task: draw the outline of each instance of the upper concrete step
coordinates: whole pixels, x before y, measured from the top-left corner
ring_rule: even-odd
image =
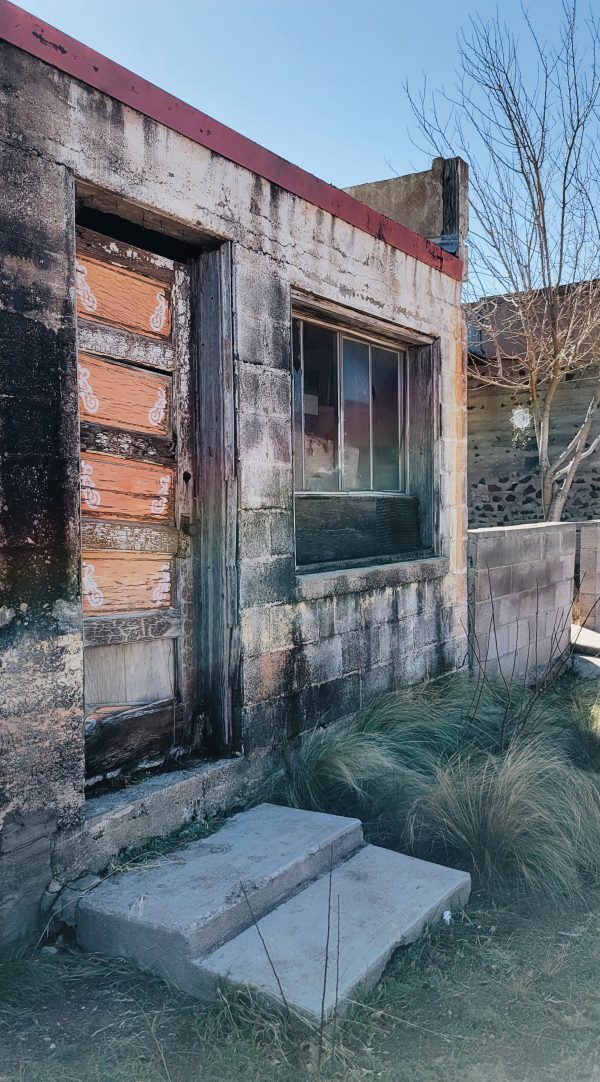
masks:
[[[230,818],[214,836],[192,843],[160,860],[109,877],[80,901],[77,910],[78,943],[86,950],[129,959],[142,968],[166,977],[185,990],[195,991],[189,984],[189,960],[204,954],[248,926],[252,920],[247,898],[257,919],[285,897],[356,851],[363,844],[362,827],[358,820],[264,804]]]
[[[571,643],[575,653],[592,656],[600,657],[600,633],[578,625],[574,624],[571,627]]]
[[[331,882],[330,941],[324,1008],[327,1017],[335,1010],[337,986],[338,1009],[344,1010],[357,988],[374,985],[395,949],[416,939],[427,924],[439,919],[443,911],[466,904],[470,891],[470,876],[464,873],[369,845],[332,871]],[[238,985],[250,985],[281,1003],[279,986],[273,970],[277,973],[286,1001],[292,1009],[312,1019],[320,1020],[323,995],[329,905],[330,875],[326,874],[256,922],[267,949],[253,925],[206,957],[195,962],[203,986],[222,978]],[[337,950],[339,901],[339,957]]]

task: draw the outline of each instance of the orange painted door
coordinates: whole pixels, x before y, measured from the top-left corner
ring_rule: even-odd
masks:
[[[169,259],[78,227],[76,249],[82,548],[81,577],[84,630],[84,672],[87,775],[89,782],[137,767],[154,765],[181,754],[198,741],[194,631],[194,554],[188,526],[193,516],[192,426],[190,385],[189,272]]]

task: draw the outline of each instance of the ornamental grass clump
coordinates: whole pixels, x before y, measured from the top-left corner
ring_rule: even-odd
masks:
[[[578,892],[586,880],[597,879],[600,868],[600,777],[600,706],[590,691],[567,679],[547,690],[529,689],[515,683],[474,679],[458,674],[429,684],[385,695],[367,704],[345,723],[313,731],[283,750],[281,763],[266,798],[293,806],[362,818],[366,840],[424,858],[470,870],[476,882],[493,890],[507,884],[523,891],[560,899]]]
[[[493,889],[508,886],[556,900],[575,895],[587,880],[595,878],[600,867],[600,791],[595,779],[577,769],[560,750],[539,739],[512,743],[506,752],[480,756],[460,753],[438,768],[432,786],[414,804],[409,815],[408,833],[411,850],[416,856],[470,870],[477,884]]]
[[[368,815],[375,800],[378,789],[385,792],[395,783],[397,765],[386,737],[374,734],[369,737],[349,725],[324,729],[318,729],[304,736],[296,747],[286,747],[282,753],[282,765],[271,782],[269,798],[295,807],[344,815]]]

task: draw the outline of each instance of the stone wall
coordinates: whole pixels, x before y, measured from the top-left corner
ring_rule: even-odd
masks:
[[[473,527],[537,521],[542,517],[540,480],[535,442],[531,425],[519,427],[528,418],[522,411],[527,405],[525,396],[511,394],[492,386],[475,385],[471,379],[468,386],[468,445],[469,523]],[[558,389],[552,424],[550,454],[558,454],[571,440],[583,418],[592,394],[594,379],[569,380]],[[570,521],[600,517],[600,449],[582,464],[575,479],[566,505],[564,518]],[[594,423],[593,434],[600,432],[600,417]]]
[[[200,234],[232,244],[233,272],[232,305],[237,417],[233,501],[238,505],[239,677],[234,687],[238,749],[251,754],[311,725],[316,718],[331,719],[356,708],[367,695],[454,668],[466,651],[466,396],[460,282],[328,213],[4,42],[0,47],[0,141],[7,155],[2,194],[4,368],[8,379],[0,428],[14,457],[2,471],[2,680],[0,691],[2,739],[0,827],[1,939],[34,931],[39,921],[39,897],[58,867],[65,878],[70,870],[56,859],[81,832],[91,801],[84,807],[82,630],[78,575],[80,556],[73,268],[75,181],[102,195],[103,209],[123,214],[123,206],[174,236]],[[439,343],[439,437],[436,448],[438,540],[435,559],[375,569],[310,576],[297,576],[294,558],[290,317],[293,293],[344,307],[348,320],[362,316],[381,320],[401,339]]]
[[[469,665],[476,670],[484,667],[488,675],[503,675],[505,679],[533,675],[563,653],[569,643],[574,584],[576,525],[568,523],[540,523],[531,525],[469,530],[468,544],[469,592]]]

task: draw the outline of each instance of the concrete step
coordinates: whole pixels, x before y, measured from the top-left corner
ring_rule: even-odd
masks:
[[[337,985],[338,1009],[342,1011],[358,988],[370,987],[376,982],[396,948],[416,940],[426,925],[439,919],[443,911],[465,905],[470,893],[470,875],[369,845],[333,870],[331,881],[331,909],[329,959],[324,1008],[327,1018],[335,1011]],[[287,900],[250,927],[195,964],[200,976],[199,986],[206,987],[220,979],[239,985],[253,987],[282,1004],[282,999],[274,968],[289,1008],[313,1020],[320,1020],[323,992],[330,886],[330,874],[326,874]],[[337,951],[339,899],[339,957]],[[264,948],[257,926],[269,953]]]
[[[573,659],[573,670],[574,674],[584,679],[600,679],[600,657],[588,656],[581,654],[577,654]]]
[[[571,626],[571,642],[574,652],[578,654],[600,657],[600,633],[573,623]]]
[[[163,976],[184,990],[201,995],[197,968],[190,968],[190,960],[206,954],[247,927],[252,919],[247,901],[258,919],[283,899],[352,854],[364,844],[359,820],[264,804],[230,818],[215,835],[190,844],[160,859],[105,879],[79,901],[76,914],[78,942],[84,950],[127,959],[143,969]]]

